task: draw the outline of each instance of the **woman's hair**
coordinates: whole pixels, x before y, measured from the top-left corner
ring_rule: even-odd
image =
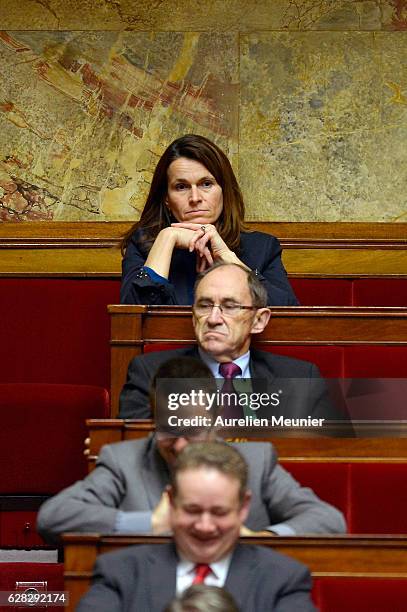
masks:
[[[201,584],[191,586],[180,595],[170,602],[163,612],[240,612],[231,594],[223,588]]]
[[[170,144],[161,157],[154,172],[148,196],[139,221],[135,223],[123,237],[121,248],[123,253],[136,229],[142,228],[144,241],[148,250],[161,230],[171,224],[172,220],[165,204],[167,193],[167,170],[172,162],[182,157],[200,162],[215,178],[222,189],[223,199],[223,210],[217,222],[217,230],[229,248],[234,251],[238,251],[240,240],[240,233],[244,228],[244,217],[245,213],[243,197],[231,165],[227,157],[217,145],[201,135],[188,134],[177,139]]]

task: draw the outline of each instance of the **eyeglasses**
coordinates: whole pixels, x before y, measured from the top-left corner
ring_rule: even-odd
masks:
[[[197,317],[209,316],[212,312],[213,308],[218,307],[223,315],[232,317],[236,316],[243,310],[257,310],[256,306],[248,306],[239,304],[232,302],[225,302],[221,304],[215,304],[211,302],[199,302],[193,305],[193,310]]]

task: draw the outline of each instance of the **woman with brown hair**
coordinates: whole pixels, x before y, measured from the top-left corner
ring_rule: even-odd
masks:
[[[216,261],[227,263],[237,263],[254,270],[267,289],[269,305],[294,305],[298,303],[289,283],[281,259],[281,248],[277,239],[269,234],[246,231],[244,224],[244,204],[241,192],[229,160],[219,147],[203,136],[195,135],[186,135],[171,143],[160,159],[155,170],[147,200],[140,219],[125,236],[122,243],[123,260],[122,271],[121,304],[171,304],[190,305],[193,301],[193,289],[197,273],[204,270]]]

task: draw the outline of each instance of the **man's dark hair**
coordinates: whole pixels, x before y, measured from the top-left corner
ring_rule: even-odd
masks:
[[[247,489],[248,471],[246,462],[240,453],[233,447],[224,442],[215,442],[195,443],[187,446],[178,456],[174,464],[171,476],[171,484],[174,496],[175,498],[177,494],[177,475],[184,471],[203,467],[216,470],[222,474],[235,479],[239,482],[239,497],[242,502]]]
[[[256,273],[239,264],[230,263],[216,262],[212,266],[201,273],[197,277],[194,288],[194,294],[195,296],[199,284],[204,277],[215,269],[227,266],[235,266],[244,271],[247,277],[248,285],[252,300],[252,305],[256,308],[263,308],[267,306],[267,301],[268,297],[266,288],[258,278]]]
[[[172,392],[185,393],[190,392],[193,387],[199,383],[199,387],[203,386],[205,391],[212,392],[216,392],[216,382],[209,368],[200,360],[195,358],[179,357],[170,359],[159,366],[152,380],[149,392],[151,408],[152,408],[153,416],[159,400],[157,397],[157,390],[160,386],[160,380],[168,380],[172,379],[171,388]]]
[[[209,368],[199,359],[183,357],[177,357],[168,360],[159,367],[154,376],[150,388],[150,404],[156,427],[156,431],[164,432],[173,436],[195,436],[202,433],[203,427],[199,425],[194,428],[190,427],[186,430],[178,427],[168,425],[168,416],[175,413],[169,412],[169,400],[170,394],[191,394],[192,391],[213,394],[217,392],[216,382]],[[184,405],[183,410],[188,412],[188,418],[198,415],[211,417],[213,426],[220,409],[215,401],[209,411],[203,404],[188,407]]]

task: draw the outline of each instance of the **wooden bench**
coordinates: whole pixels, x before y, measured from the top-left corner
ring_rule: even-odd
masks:
[[[359,462],[371,461],[376,462],[407,462],[407,424],[385,424],[378,423],[359,427],[358,438],[340,438],[319,436],[289,437],[264,436],[255,440],[272,442],[276,448],[281,461],[300,462],[311,460],[338,462],[348,461]],[[134,421],[119,419],[88,419],[86,423],[89,431],[90,442],[88,459],[89,471],[93,468],[101,447],[106,444],[141,438],[146,436],[154,430],[153,421],[149,420]]]

